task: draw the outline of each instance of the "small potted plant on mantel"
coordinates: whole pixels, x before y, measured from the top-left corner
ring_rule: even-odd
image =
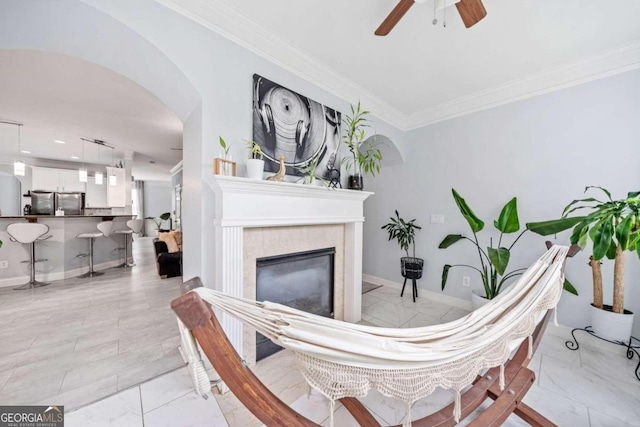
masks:
[[[608,200],[602,201],[592,197],[572,201],[564,210],[560,219],[541,222],[532,231],[542,235],[551,235],[574,227],[570,239],[572,244],[578,244],[583,250],[590,239],[594,243],[589,264],[592,270],[594,297],[591,310],[593,331],[597,336],[627,345],[630,341],[634,313],[624,308],[624,280],[626,257],[627,252],[635,252],[640,258],[640,191],[629,192],[625,199],[613,200],[609,191],[601,187],[585,187],[585,192],[591,189],[600,189]],[[613,298],[612,305],[604,305],[601,266],[603,258],[614,260],[613,283]],[[587,208],[588,215],[569,217],[570,213]]]
[[[401,257],[401,273],[404,279],[404,283],[401,293],[402,298],[404,291],[407,279],[412,280],[413,288],[413,302],[417,296],[417,287],[416,280],[421,278],[423,273],[424,260],[415,256],[415,230],[421,230],[421,227],[415,224],[416,219],[407,221],[399,216],[398,210],[395,210],[395,217],[390,217],[390,222],[380,228],[388,231],[388,241],[396,239],[400,247],[406,253],[407,257]],[[412,249],[412,256],[409,255],[409,249],[410,245]]]
[[[305,175],[298,181],[302,181],[304,184],[313,185],[320,185],[324,184],[324,180],[321,178],[317,178],[315,175],[319,159],[318,157],[314,157],[303,167],[295,167],[299,171]]]
[[[346,130],[343,140],[347,146],[351,154],[342,160],[346,165],[347,169],[351,171],[348,180],[348,189],[363,190],[363,173],[367,173],[374,177],[380,170],[382,159],[382,153],[376,140],[375,135],[365,140],[365,128],[369,127],[367,116],[370,112],[362,109],[359,101],[356,107],[351,104],[351,115],[346,115],[343,120]]]
[[[247,146],[250,151],[250,156],[246,163],[247,173],[247,177],[250,179],[259,180],[263,179],[264,166],[263,153],[260,146],[257,142],[251,140],[247,142]]]

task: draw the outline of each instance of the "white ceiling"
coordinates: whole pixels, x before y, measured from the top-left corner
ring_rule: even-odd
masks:
[[[175,114],[149,92],[129,79],[97,65],[77,59],[52,53],[20,50],[0,50],[0,120],[24,123],[21,129],[21,148],[32,152],[22,156],[28,165],[34,158],[82,163],[83,144],[85,163],[113,164],[127,156],[133,155],[133,176],[141,180],[170,180],[169,170],[182,159],[182,152],[170,148],[182,148],[182,123]],[[0,123],[0,158],[13,159],[18,151],[17,127]],[[116,148],[114,150],[81,141],[80,137],[103,140]],[[67,144],[58,144],[53,140],[62,140]]]
[[[207,26],[337,95],[353,101],[361,98],[376,115],[405,130],[623,71],[640,66],[640,0],[483,0],[488,13],[485,19],[470,29],[465,29],[451,0],[447,9],[447,28],[442,28],[443,12],[438,13],[439,25],[433,27],[433,0],[414,5],[391,33],[385,37],[374,36],[374,31],[396,4],[398,0],[326,0],[320,1],[278,0],[156,0],[161,3]]]

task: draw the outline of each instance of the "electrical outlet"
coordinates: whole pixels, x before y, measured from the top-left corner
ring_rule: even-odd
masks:
[[[463,276],[462,282],[462,286],[466,287],[470,287],[470,277],[468,276]]]
[[[441,214],[432,214],[431,217],[431,223],[434,224],[443,224],[445,221],[445,216]]]
[[[4,260],[0,261],[0,269],[5,269],[9,267],[8,260]]]

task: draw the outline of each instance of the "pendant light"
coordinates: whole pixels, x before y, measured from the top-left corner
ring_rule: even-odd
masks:
[[[17,176],[25,176],[26,168],[24,161],[21,160],[21,128],[22,124],[16,124],[18,127],[18,156],[19,156],[18,160],[14,160],[14,175]]]
[[[79,170],[79,181],[85,183],[88,181],[88,174],[87,170],[85,166],[85,142],[86,141],[82,140],[82,160],[83,166]]]
[[[98,185],[102,185],[103,183],[103,178],[104,176],[102,172],[98,171],[96,171],[95,174],[95,184]],[[100,156],[101,148],[99,144],[98,146],[98,155],[99,153],[98,165],[100,162]]]
[[[109,176],[108,179],[110,187],[111,186],[116,186],[117,184],[117,178],[112,168],[112,171]],[[111,163],[113,166],[113,154],[114,148],[112,148],[111,155]]]

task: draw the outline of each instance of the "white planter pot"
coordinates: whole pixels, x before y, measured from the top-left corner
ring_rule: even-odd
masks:
[[[471,299],[473,310],[475,310],[487,304],[491,300],[489,300],[485,297],[484,290],[477,290],[473,289],[472,292]]]
[[[247,178],[257,180],[262,180],[263,178],[264,164],[264,160],[258,159],[247,159],[246,163],[247,173]]]
[[[614,313],[610,311],[596,308],[591,304],[591,310],[592,328],[595,334],[603,338],[613,341],[620,341],[628,345],[632,330],[633,322],[634,318],[634,314],[628,310],[624,310],[625,314]],[[612,308],[609,306],[605,305],[604,307]]]

